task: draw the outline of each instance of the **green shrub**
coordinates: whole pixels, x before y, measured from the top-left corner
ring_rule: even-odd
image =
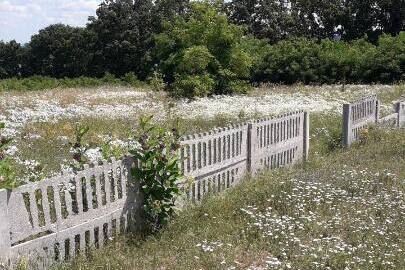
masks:
[[[78,171],[83,169],[84,164],[88,163],[87,162],[87,158],[86,160],[85,154],[89,146],[85,143],[83,139],[85,135],[89,132],[90,128],[88,126],[84,126],[78,125],[75,129],[75,139],[74,141],[69,143],[70,147],[70,152],[72,156],[72,162],[70,166],[74,171]]]
[[[178,75],[173,85],[173,91],[176,96],[181,96],[191,98],[196,97],[206,96],[214,92],[215,84],[215,80],[208,74],[204,74],[202,75]]]
[[[253,81],[260,82],[285,83],[290,84],[300,82],[308,84],[311,83],[329,84],[334,83],[371,83],[375,82],[382,83],[389,83],[403,80],[405,76],[405,32],[401,32],[399,36],[394,37],[386,35],[382,35],[379,40],[377,45],[370,43],[365,39],[359,39],[352,42],[334,41],[326,39],[320,41],[303,38],[299,38],[282,41],[274,45],[266,47],[262,60],[259,59],[255,64],[253,75]]]
[[[6,154],[6,148],[12,140],[8,139],[1,135],[1,130],[5,127],[4,123],[0,123],[0,188],[7,188],[12,189],[15,185],[15,175],[11,160]]]
[[[139,165],[132,170],[135,179],[139,181],[140,189],[144,196],[144,213],[147,224],[150,230],[156,231],[168,222],[175,211],[175,198],[179,193],[179,189],[178,185],[181,178],[178,153],[179,145],[178,143],[179,137],[175,129],[170,132],[161,127],[151,124],[151,117],[144,117],[140,119],[138,132],[134,138],[140,143],[140,148],[131,152],[135,158],[139,160]]]
[[[240,85],[249,81],[252,64],[252,60],[249,53],[244,51],[245,47],[241,45],[244,34],[242,28],[228,22],[227,17],[221,13],[220,8],[207,2],[193,2],[190,6],[190,10],[186,17],[177,16],[173,23],[165,24],[163,32],[155,36],[154,56],[165,81],[168,85],[168,90],[175,94],[188,97],[199,96],[205,96],[213,94],[231,94],[236,92],[233,86]]]
[[[123,76],[122,81],[126,83],[130,86],[137,87],[141,85],[142,84],[134,72],[129,72]]]
[[[371,55],[372,58],[367,59],[370,66],[371,71],[369,79],[370,82],[377,81],[387,83],[391,82],[405,79],[405,32],[401,32],[398,36],[394,37],[387,35],[382,35],[379,40],[375,55]]]
[[[148,79],[148,82],[153,91],[157,92],[165,90],[166,85],[163,79],[163,75],[159,72],[155,70],[152,74]]]

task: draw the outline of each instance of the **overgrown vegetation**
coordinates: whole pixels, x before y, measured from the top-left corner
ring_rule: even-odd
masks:
[[[139,122],[139,127],[135,139],[141,146],[136,149],[129,152],[139,161],[139,165],[132,169],[132,173],[139,182],[139,186],[142,193],[144,202],[143,207],[143,213],[149,230],[155,232],[168,223],[175,212],[175,198],[180,194],[179,184],[182,177],[180,170],[178,152],[179,146],[179,137],[176,130],[169,131],[164,128],[151,123],[151,117],[142,117]]]
[[[327,140],[311,140],[312,149],[309,163],[290,169],[283,169],[265,173],[253,179],[248,179],[239,186],[224,194],[205,199],[201,205],[190,206],[158,234],[142,240],[120,238],[101,251],[93,251],[91,259],[80,258],[59,269],[158,269],[162,267],[167,269],[252,269],[256,267],[266,269],[401,269],[405,267],[402,257],[404,246],[402,242],[403,206],[405,150],[405,135],[404,131],[371,129],[363,141],[346,150],[340,149],[330,150]],[[325,118],[321,121],[315,120],[314,130],[326,128],[323,123],[338,125],[336,121]]]
[[[7,91],[31,91],[49,89],[62,88],[89,87],[97,87],[105,85],[119,86],[123,86],[138,87],[146,85],[138,80],[135,74],[131,72],[120,78],[117,78],[113,75],[107,72],[103,77],[99,78],[86,77],[82,76],[75,78],[63,78],[59,79],[46,76],[35,76],[24,78],[12,78],[8,79],[0,80],[0,92]]]
[[[4,123],[0,123],[0,182],[2,187],[4,188],[8,188],[10,189],[14,187],[15,183],[15,175],[14,171],[12,167],[11,160],[8,156],[6,152],[6,148],[9,144],[11,141],[11,139],[8,139],[2,135],[1,131],[5,127]]]
[[[0,90],[29,90],[60,87],[95,86],[102,84],[139,85],[138,79],[150,82],[153,89],[165,89],[176,95],[189,97],[246,92],[250,83],[272,82],[277,83],[368,83],[372,82],[393,83],[404,79],[405,48],[403,31],[405,12],[402,1],[350,1],[336,0],[323,3],[316,1],[294,1],[289,4],[282,1],[244,0],[223,1],[153,0],[106,0],[101,3],[95,17],[91,17],[85,29],[58,24],[49,26],[41,30],[25,46],[14,42],[0,42],[0,79],[10,79],[0,83]],[[120,80],[109,75],[100,80],[106,74],[112,74]]]
[[[381,82],[386,83],[403,80],[405,79],[405,32],[401,32],[398,36],[394,37],[386,35],[381,36],[376,45],[370,43],[365,39],[361,39],[350,42],[335,41],[327,39],[320,41],[302,38],[290,40],[282,41],[272,46],[268,46],[262,55],[262,60],[258,62],[253,71],[253,81],[258,82],[262,82],[285,83],[289,84],[298,82],[309,83],[323,83],[327,84],[340,83],[364,83]]]
[[[84,164],[88,163],[87,162],[87,158],[86,160],[85,154],[89,146],[84,141],[84,136],[88,133],[90,128],[86,126],[77,125],[75,129],[75,137],[74,141],[69,143],[70,147],[70,152],[72,156],[72,160],[71,167],[74,171],[79,171],[83,169]]]

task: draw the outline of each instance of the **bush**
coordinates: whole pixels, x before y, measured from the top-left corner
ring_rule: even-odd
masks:
[[[197,96],[201,97],[202,96],[206,96],[214,92],[215,84],[215,80],[208,74],[203,74],[201,75],[177,75],[176,79],[173,85],[173,92],[175,96],[181,96],[189,98],[192,98]]]
[[[288,40],[282,41],[272,46],[268,46],[263,54],[263,58],[256,63],[253,74],[253,81],[260,82],[285,83],[290,84],[300,82],[308,84],[311,83],[329,84],[334,83],[391,83],[405,79],[405,32],[401,32],[398,36],[394,37],[386,35],[382,35],[379,40],[377,45],[370,43],[365,39],[356,40],[352,42],[334,41],[327,39],[320,41],[302,38]]]
[[[157,92],[165,90],[166,85],[163,79],[163,75],[162,74],[155,70],[152,74],[148,79],[148,82],[151,87],[153,91]]]
[[[10,140],[1,135],[1,130],[5,127],[4,123],[0,123],[0,188],[7,188],[12,189],[15,185],[15,174],[11,163],[11,159],[7,156],[6,151],[6,147],[10,144]]]
[[[242,45],[243,33],[241,28],[229,23],[227,17],[221,13],[219,7],[205,2],[193,2],[186,18],[177,16],[173,23],[165,25],[163,32],[155,37],[154,56],[165,81],[168,85],[168,90],[175,94],[188,97],[203,96],[214,94],[230,94],[235,93],[234,85],[246,85],[250,77],[250,70],[253,63],[249,53],[245,52]]]
[[[179,137],[176,130],[170,132],[161,127],[151,124],[151,117],[144,117],[140,119],[138,132],[134,138],[140,143],[140,148],[129,152],[139,161],[139,165],[132,170],[135,179],[139,181],[140,189],[144,196],[144,213],[148,228],[155,232],[168,222],[175,211],[175,198],[179,193],[179,189],[178,185],[181,178],[178,153],[179,145],[178,143]]]
[[[142,84],[135,74],[134,72],[129,72],[123,76],[122,81],[126,83],[131,86],[136,87],[140,87],[138,86],[142,85]]]
[[[69,141],[70,148],[70,152],[72,156],[72,161],[70,165],[71,169],[74,171],[79,171],[83,169],[88,160],[85,156],[85,154],[89,147],[88,144],[84,143],[83,137],[89,132],[90,128],[87,126],[83,126],[79,125],[75,127],[75,132],[74,141],[70,142]]]

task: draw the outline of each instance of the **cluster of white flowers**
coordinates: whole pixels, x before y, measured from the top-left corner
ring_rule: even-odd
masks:
[[[24,178],[18,180],[18,182],[23,183],[34,182],[42,180],[44,176],[41,164],[38,161],[34,160],[23,160],[23,161],[17,158],[15,160],[19,163],[23,165],[24,169],[25,169]]]
[[[249,218],[246,231],[257,232],[272,245],[277,244],[280,248],[280,252],[277,257],[268,260],[268,266],[272,269],[285,269],[300,261],[308,262],[317,269],[332,269],[331,264],[335,260],[343,258],[346,269],[369,268],[375,268],[376,263],[380,264],[383,269],[394,269],[403,252],[401,245],[403,221],[405,216],[405,204],[403,190],[394,188],[389,188],[383,183],[388,179],[394,182],[400,181],[395,174],[386,170],[376,174],[371,173],[368,169],[359,170],[342,168],[342,170],[336,171],[331,183],[320,182],[316,180],[302,180],[292,179],[285,183],[281,183],[281,188],[279,192],[268,200],[269,206],[261,209],[255,206],[248,206],[240,210]],[[313,234],[313,240],[308,239],[308,233]],[[299,264],[293,268],[301,268]],[[355,216],[348,215],[354,212]]]
[[[159,100],[157,94],[125,89],[113,88],[109,89],[101,88],[92,92],[75,92],[75,98],[68,102],[65,99],[67,94],[53,95],[48,92],[32,93],[25,95],[3,95],[0,101],[0,107],[3,112],[0,116],[0,121],[6,123],[5,134],[12,137],[19,133],[26,124],[33,122],[54,122],[64,118],[81,117],[94,117],[115,118],[126,117],[130,118],[141,113],[150,113],[161,119],[165,118],[167,99]],[[242,111],[247,116],[258,115],[273,115],[293,110],[305,110],[313,112],[334,111],[341,114],[341,105],[354,96],[370,94],[376,92],[393,90],[393,86],[348,86],[346,92],[341,92],[340,86],[323,86],[318,89],[299,86],[296,90],[292,87],[284,92],[277,88],[262,91],[258,96],[217,96],[206,98],[198,98],[192,101],[186,100],[171,102],[174,106],[171,110],[174,116],[190,119],[198,117],[213,118],[219,115],[225,115],[231,117],[237,117]],[[386,107],[391,109],[391,104]]]
[[[130,119],[135,119],[137,115],[146,114],[153,114],[157,120],[164,120],[167,116],[188,119],[201,118],[211,120],[218,116],[223,116],[236,119],[240,117],[265,116],[274,115],[294,110],[306,110],[312,112],[326,112],[340,114],[342,110],[342,104],[355,97],[382,92],[395,91],[395,87],[380,85],[372,86],[360,85],[354,86],[348,85],[343,93],[341,86],[327,86],[315,87],[299,86],[287,87],[279,86],[272,88],[257,90],[251,95],[245,96],[216,96],[191,100],[172,101],[161,93],[145,92],[127,88],[113,87],[88,90],[84,91],[78,90],[49,91],[33,92],[21,94],[11,93],[0,93],[0,122],[5,122],[4,136],[12,138],[17,137],[28,124],[41,122],[54,123],[64,119],[85,117],[115,119],[121,118]],[[34,133],[25,135],[22,141],[14,140],[7,154],[14,157],[18,156],[18,144],[25,143],[32,143],[41,136]],[[140,147],[135,143],[130,141],[110,140],[110,147],[130,150]],[[96,149],[89,149],[85,156],[93,162],[97,162],[101,157],[101,153]],[[67,137],[60,136],[61,142],[68,143]],[[391,109],[391,105],[383,105],[383,111]],[[170,113],[166,110],[170,106]]]
[[[6,151],[5,149],[5,154],[9,156],[15,156],[17,154],[18,150],[18,148],[14,145],[10,145],[12,146],[7,147]]]
[[[99,162],[103,160],[102,150],[99,147],[95,148],[87,149],[84,154],[85,158],[87,159],[89,163],[97,164]]]
[[[219,241],[209,242],[206,240],[203,241],[203,242],[196,245],[196,247],[200,247],[204,252],[214,252],[215,249],[222,247],[223,244],[220,242]]]

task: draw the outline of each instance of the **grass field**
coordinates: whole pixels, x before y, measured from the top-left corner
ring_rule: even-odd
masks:
[[[363,141],[348,149],[331,149],[327,140],[311,141],[312,148],[310,161],[303,166],[264,173],[254,179],[247,178],[241,185],[220,196],[210,197],[197,206],[190,206],[178,215],[162,232],[155,236],[119,238],[112,242],[106,249],[94,252],[89,260],[81,258],[68,265],[57,267],[60,269],[257,269],[405,269],[405,234],[404,230],[405,206],[405,132],[396,130],[382,130],[370,129]],[[321,123],[327,122],[338,125],[338,121],[315,116],[312,134],[322,128]]]
[[[125,152],[140,115],[154,115],[155,121],[167,126],[173,126],[176,121],[183,135],[209,129],[215,126],[223,126],[232,122],[287,112],[293,110],[306,110],[315,115],[329,115],[339,117],[342,109],[342,104],[356,97],[374,93],[378,94],[383,103],[383,114],[391,110],[392,102],[405,94],[405,84],[389,86],[387,85],[361,86],[348,85],[344,90],[341,86],[269,86],[256,89],[247,96],[220,96],[191,100],[174,100],[160,92],[152,92],[143,88],[116,87],[57,89],[30,92],[12,91],[0,93],[0,121],[6,124],[5,135],[14,139],[8,153],[14,157],[19,184],[34,180],[35,181],[59,172],[70,163],[71,155],[69,142],[73,141],[76,125],[88,125],[91,131],[85,136],[85,141],[89,146],[89,162],[95,162],[103,156],[101,148],[114,148],[117,155]]]

